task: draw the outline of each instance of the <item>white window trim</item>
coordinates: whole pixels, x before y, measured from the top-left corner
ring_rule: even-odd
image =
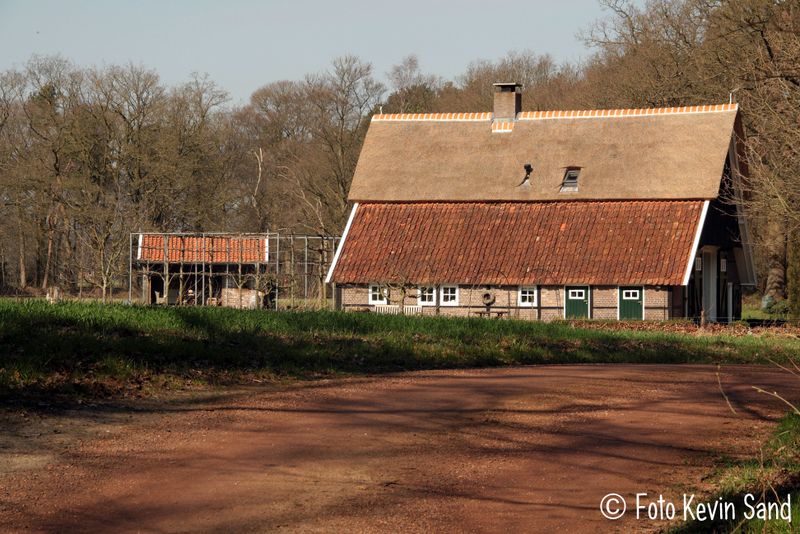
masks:
[[[518,296],[517,303],[519,307],[531,308],[538,306],[538,286],[519,286],[518,291]],[[523,291],[533,291],[533,298],[532,302],[523,302],[522,297]]]
[[[640,289],[622,289],[622,300],[639,300],[641,291]],[[635,295],[627,295],[635,293]]]
[[[567,292],[568,290],[567,298],[570,300],[581,300],[585,298],[586,298],[586,290],[584,289],[568,289]],[[577,294],[579,291],[581,294],[581,296],[573,296],[573,292]]]
[[[373,305],[384,305],[388,304],[388,299],[386,293],[386,288],[378,284],[369,284],[368,291],[368,304]],[[378,288],[378,291],[383,295],[383,299],[373,299],[373,288]]]
[[[459,305],[459,286],[450,284],[451,285],[440,285],[438,295],[439,301],[439,305],[443,307],[450,307]],[[446,302],[443,297],[445,288],[455,288],[455,300]]]
[[[645,320],[646,314],[646,286],[641,286],[640,289],[641,293],[642,307],[642,320]],[[621,320],[620,312],[619,297],[619,292],[621,291],[621,287],[617,285],[617,301],[616,305],[617,309],[617,321]]]
[[[431,306],[435,306],[437,299],[437,292],[435,286],[418,286],[418,296],[417,301],[418,305],[426,307]],[[424,289],[432,289],[433,302],[424,302],[421,300],[422,290]]]

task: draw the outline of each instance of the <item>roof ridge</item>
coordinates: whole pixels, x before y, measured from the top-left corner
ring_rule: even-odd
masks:
[[[492,120],[492,112],[461,112],[459,113],[407,113],[377,114],[373,115],[372,120],[391,121],[413,121],[417,120],[422,121],[473,121]]]
[[[710,199],[697,197],[699,198],[664,198],[642,199],[609,198],[591,199],[556,199],[534,200],[515,200],[511,199],[495,200],[404,200],[400,201],[394,200],[376,200],[356,201],[361,206],[388,205],[415,205],[420,206],[425,205],[429,206],[438,205],[528,205],[537,204],[573,204],[577,205],[600,204],[626,204],[683,203],[692,203],[703,202]]]
[[[598,109],[590,110],[570,110],[534,111],[520,112],[517,117],[518,120],[553,119],[560,118],[593,118],[616,117],[645,116],[671,114],[706,113],[733,111],[738,110],[738,103],[716,104],[684,106],[641,108]]]
[[[597,109],[575,110],[522,111],[516,116],[517,120],[531,120],[573,118],[609,118],[663,115],[723,112],[738,110],[738,103],[730,103],[726,104],[714,104],[687,106],[642,108]],[[464,112],[462,113],[408,113],[376,114],[371,118],[374,121],[492,121],[492,112]]]

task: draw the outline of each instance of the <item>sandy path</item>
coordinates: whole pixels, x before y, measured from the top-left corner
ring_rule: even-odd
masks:
[[[149,413],[124,414],[124,422],[93,436],[81,438],[45,464],[0,474],[0,530],[139,531],[155,532],[274,531],[524,531],[528,532],[646,530],[653,525],[627,518],[611,523],[598,512],[603,494],[703,492],[708,487],[702,480],[719,457],[754,454],[783,409],[775,402],[750,390],[752,383],[799,395],[792,377],[761,367],[724,367],[722,380],[738,414],[732,414],[719,392],[714,366],[607,365],[603,366],[543,366],[470,371],[418,372],[389,377],[328,381],[214,401],[161,406]]]

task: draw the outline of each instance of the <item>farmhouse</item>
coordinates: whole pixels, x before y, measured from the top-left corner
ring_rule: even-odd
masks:
[[[746,223],[739,208],[741,175],[746,172],[737,139],[742,134],[738,105],[730,104],[673,108],[521,112],[521,86],[512,82],[495,84],[493,113],[379,114],[372,118],[348,196],[354,205],[327,279],[336,284],[336,304],[340,309],[400,313],[500,316],[528,318],[662,319],[703,316],[710,321],[732,321],[741,316],[741,288],[756,283]]]

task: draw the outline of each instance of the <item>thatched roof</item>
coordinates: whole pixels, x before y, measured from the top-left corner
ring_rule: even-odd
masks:
[[[330,276],[335,283],[383,283],[484,285],[563,284],[680,285],[692,260],[694,240],[702,220],[704,201],[594,201],[588,202],[489,203],[485,202],[437,203],[364,203],[356,207]]]
[[[735,104],[728,105],[636,110],[599,110],[575,112],[522,112],[510,124],[492,123],[491,113],[375,115],[366,136],[349,195],[350,201],[506,201],[680,199],[712,199],[717,197],[738,109]],[[578,192],[559,192],[567,167],[581,167]],[[534,168],[528,185],[522,185],[526,162]]]

